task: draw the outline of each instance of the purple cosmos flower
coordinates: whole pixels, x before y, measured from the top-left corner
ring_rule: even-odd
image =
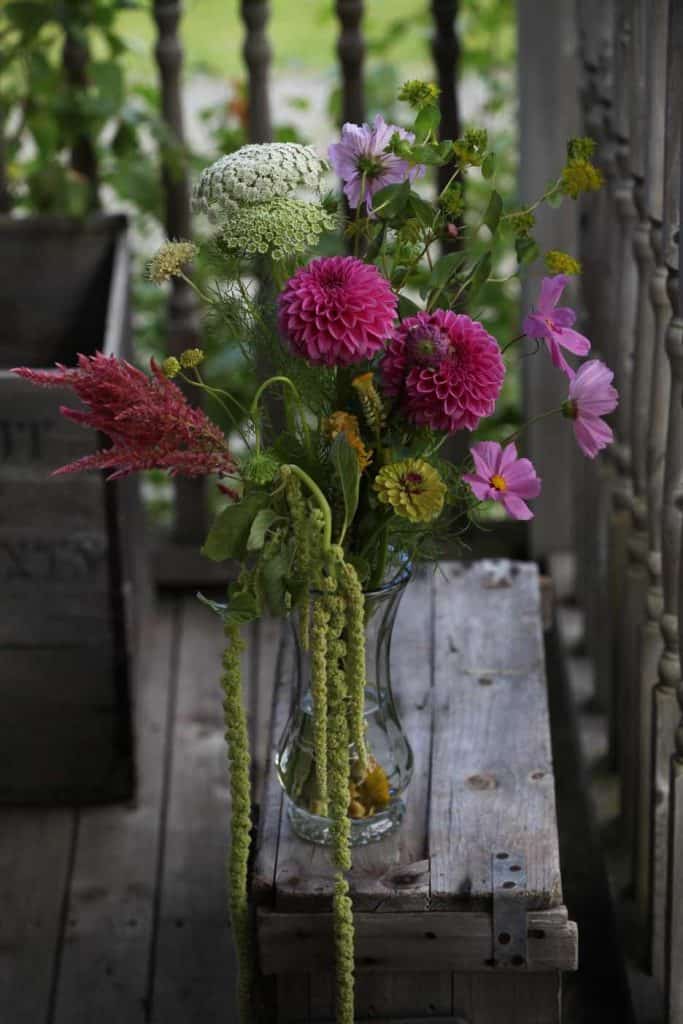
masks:
[[[559,274],[552,277],[545,277],[542,282],[538,301],[535,311],[527,315],[523,324],[523,331],[529,338],[545,339],[553,364],[564,371],[570,378],[574,377],[575,372],[564,359],[562,348],[582,356],[586,355],[590,350],[591,344],[587,338],[572,329],[576,316],[575,312],[567,307],[555,307],[569,280],[567,275]]]
[[[424,165],[412,165],[394,154],[386,151],[395,132],[404,140],[412,143],[415,135],[396,126],[387,124],[379,113],[372,125],[364,124],[360,126],[349,122],[343,125],[340,141],[329,146],[328,153],[331,165],[344,183],[344,192],[352,209],[356,209],[365,201],[369,214],[372,210],[372,197],[379,190],[390,184],[397,184],[407,180],[413,181],[425,172]]]
[[[515,519],[526,520],[533,518],[533,514],[523,499],[537,497],[541,489],[541,481],[529,459],[517,457],[517,449],[514,443],[509,444],[503,449],[499,443],[483,441],[475,444],[471,449],[475,470],[474,474],[463,474],[463,480],[467,482],[479,500],[494,500],[502,503],[506,511]]]
[[[618,392],[612,385],[613,373],[606,365],[597,360],[590,360],[581,366],[569,386],[569,397],[563,405],[563,414],[573,420],[573,426],[576,439],[581,449],[588,457],[593,458],[614,439],[612,429],[599,417],[612,413],[618,403]]]

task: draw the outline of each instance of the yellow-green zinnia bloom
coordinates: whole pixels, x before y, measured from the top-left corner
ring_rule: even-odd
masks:
[[[374,486],[380,501],[391,506],[397,514],[414,522],[428,522],[436,518],[442,511],[446,490],[446,486],[437,471],[426,461],[419,459],[407,459],[382,468],[375,479]]]

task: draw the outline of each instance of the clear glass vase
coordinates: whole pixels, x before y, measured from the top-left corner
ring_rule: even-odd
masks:
[[[368,771],[364,778],[359,778],[358,757],[354,745],[349,746],[350,777],[349,814],[351,821],[351,844],[357,846],[381,839],[400,824],[405,808],[402,796],[411,779],[413,768],[413,754],[397,713],[391,687],[391,643],[396,614],[404,591],[410,579],[410,570],[406,567],[396,579],[376,590],[365,593],[365,653],[366,657],[365,736],[368,759]],[[286,794],[289,818],[296,833],[306,840],[325,845],[331,842],[332,820],[315,812],[316,792],[311,683],[310,653],[302,648],[297,616],[290,619],[295,645],[293,696],[289,718],[278,746],[276,761],[279,780]]]

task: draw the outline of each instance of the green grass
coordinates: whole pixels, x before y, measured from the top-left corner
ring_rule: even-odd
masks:
[[[338,25],[331,0],[272,0],[268,32],[273,52],[274,67],[278,70],[320,71],[334,67]],[[239,16],[237,0],[186,0],[181,30],[187,68],[191,71],[203,71],[228,78],[244,78],[244,65],[241,54],[245,26]],[[392,26],[397,25],[391,40],[390,59],[401,67],[422,64],[428,59],[430,26],[426,5],[410,0],[368,0],[363,32],[371,50],[386,43]],[[149,7],[121,13],[119,24],[130,50],[131,69],[145,79],[152,69],[155,28]]]

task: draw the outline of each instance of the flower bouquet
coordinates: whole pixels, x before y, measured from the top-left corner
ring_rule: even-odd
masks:
[[[213,561],[236,560],[240,569],[222,604],[204,600],[221,618],[227,639],[222,676],[232,795],[231,910],[239,953],[241,1009],[245,1021],[251,1013],[252,967],[247,877],[251,822],[248,737],[240,681],[241,626],[265,614],[293,617],[311,681],[306,698],[307,758],[296,757],[296,744],[281,748],[280,774],[306,835],[305,819],[325,826],[311,837],[329,843],[336,871],[334,894],[338,1022],[353,1021],[353,915],[347,879],[355,827],[364,841],[398,824],[390,810],[402,787],[368,725],[367,637],[379,599],[404,585],[414,563],[435,561],[445,539],[461,534],[486,502],[498,502],[512,518],[529,519],[542,482],[511,438],[475,442],[462,466],[443,456],[443,443],[458,431],[473,431],[494,414],[506,373],[506,352],[525,338],[545,343],[552,361],[568,378],[568,397],[558,412],[571,420],[580,448],[591,458],[613,438],[602,418],[618,403],[610,370],[595,359],[573,369],[565,354],[587,355],[591,343],[573,329],[575,313],[557,303],[578,263],[565,253],[550,252],[538,302],[515,339],[496,339],[476,317],[483,286],[505,281],[539,253],[532,236],[535,208],[600,187],[590,139],[571,140],[566,165],[536,204],[506,211],[495,187],[495,159],[483,130],[468,130],[460,140],[440,140],[437,89],[423,82],[409,82],[399,96],[412,108],[410,130],[387,124],[379,115],[370,126],[347,124],[329,151],[329,163],[343,182],[344,205],[321,189],[329,165],[310,147],[291,144],[249,145],[206,168],[195,188],[194,205],[213,224],[205,246],[214,272],[204,289],[192,281],[193,243],[171,240],[154,256],[148,274],[158,284],[180,275],[201,295],[210,328],[228,343],[240,346],[256,383],[249,407],[202,379],[203,351],[194,348],[151,365],[151,374],[101,354],[80,357],[77,367],[15,371],[36,384],[70,387],[83,404],[64,415],[109,437],[111,445],[58,471],[109,470],[112,478],[154,467],[185,476],[215,475],[223,502],[202,551]],[[187,401],[176,380],[204,392],[230,426],[227,433]],[[426,198],[423,180],[429,169],[446,165],[453,173],[434,201]],[[494,258],[498,239],[506,234],[515,242],[517,261],[506,276]],[[332,255],[310,257],[323,236],[341,236],[347,245]],[[469,182],[475,179],[483,202],[471,203]],[[406,781],[410,746],[401,747]]]

